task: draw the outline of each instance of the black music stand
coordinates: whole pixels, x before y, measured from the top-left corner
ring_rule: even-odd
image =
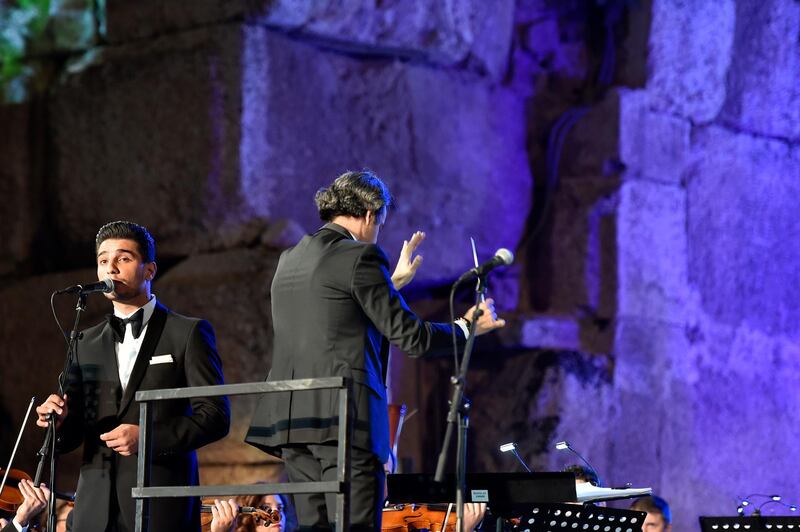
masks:
[[[646,517],[646,512],[610,508],[587,505],[561,504],[532,504],[521,515],[519,524],[513,525],[510,530],[525,532],[641,532],[644,521]]]
[[[713,517],[703,516],[699,517],[702,532],[800,532],[800,517],[794,516],[773,516],[753,515],[751,516]]]
[[[484,502],[488,504],[493,514],[506,516],[519,515],[519,508],[529,507],[531,503],[559,503],[576,501],[575,479],[573,473],[551,472],[532,473],[520,472],[512,473],[466,473],[466,483],[465,502]],[[453,503],[456,499],[454,476],[446,476],[446,481],[441,483],[435,482],[432,474],[396,474],[387,476],[388,498],[389,503]]]

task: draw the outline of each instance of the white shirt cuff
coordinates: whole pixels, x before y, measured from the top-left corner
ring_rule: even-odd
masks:
[[[454,322],[461,330],[463,334],[465,339],[469,339],[469,328],[467,320],[463,318],[459,318]]]
[[[29,527],[27,526],[24,527],[19,524],[16,518],[16,517],[12,519],[12,523],[18,532],[27,532]]]

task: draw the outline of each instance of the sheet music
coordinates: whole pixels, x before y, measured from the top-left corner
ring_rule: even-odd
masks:
[[[652,494],[652,488],[608,488],[595,486],[588,482],[576,484],[576,493],[578,502],[586,502],[621,499],[648,496]]]

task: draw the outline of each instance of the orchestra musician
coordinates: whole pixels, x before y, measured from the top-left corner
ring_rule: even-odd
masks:
[[[138,390],[214,385],[223,383],[222,364],[216,349],[213,329],[207,321],[178,315],[162,305],[151,292],[151,283],[156,275],[155,242],[146,228],[131,222],[119,221],[109,223],[100,228],[95,239],[97,278],[114,280],[114,291],[105,295],[112,302],[114,313],[105,321],[82,332],[77,342],[75,361],[68,373],[64,397],[54,394],[36,409],[39,427],[48,427],[48,414],[56,414],[59,452],[71,451],[83,443],[83,459],[76,493],[73,529],[83,532],[133,532],[135,505],[130,489],[136,484],[139,410],[133,398]],[[198,483],[197,449],[226,435],[229,429],[230,415],[227,397],[211,397],[157,402],[153,407],[153,454],[150,477],[152,485],[194,485]],[[199,500],[195,498],[155,499],[150,503],[150,530],[169,531],[199,531]]]
[[[376,244],[392,201],[387,186],[370,171],[348,172],[317,192],[315,201],[324,226],[281,254],[272,285],[271,296],[274,337],[273,362],[267,381],[338,376],[350,377],[354,383],[355,422],[352,447],[351,530],[380,530],[384,467],[390,451],[385,379],[390,341],[412,357],[451,349],[453,327],[463,345],[473,308],[455,323],[434,323],[421,320],[409,308],[398,290],[412,280],[422,261],[414,252],[426,235],[417,231],[404,245],[395,271],[390,275],[388,255]],[[261,399],[245,441],[269,453],[283,457],[290,482],[329,481],[336,479],[338,416],[337,392],[330,390],[269,394]],[[325,530],[335,521],[335,494],[311,494],[294,497],[301,527]],[[491,298],[480,305],[483,312],[475,326],[479,335],[504,326],[506,321],[497,318]]]
[[[23,532],[27,531],[32,522],[47,506],[50,496],[50,491],[44,483],[37,487],[29,479],[20,479],[18,487],[23,497],[23,501],[17,508],[11,520],[0,518],[0,532]]]

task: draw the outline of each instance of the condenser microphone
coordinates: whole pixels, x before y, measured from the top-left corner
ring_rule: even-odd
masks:
[[[513,263],[514,257],[513,253],[509,250],[505,248],[501,248],[496,251],[494,256],[489,260],[466,272],[457,280],[460,282],[473,277],[483,277],[491,271],[500,266],[507,266]]]
[[[91,284],[79,285],[74,285],[64,289],[56,291],[56,295],[75,293],[80,294],[87,294],[96,292],[107,293],[113,292],[115,288],[114,280],[107,278]]]

